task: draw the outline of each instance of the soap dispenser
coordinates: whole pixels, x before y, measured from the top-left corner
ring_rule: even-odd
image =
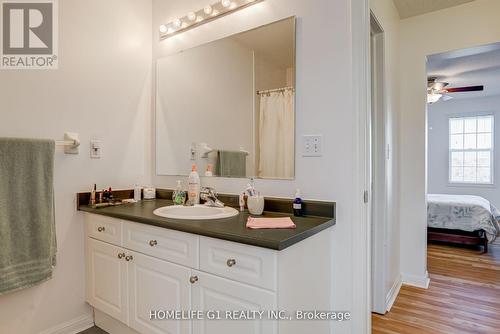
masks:
[[[177,180],[177,185],[173,193],[173,194],[172,198],[175,205],[184,205],[186,199],[186,195],[182,188],[181,180]]]

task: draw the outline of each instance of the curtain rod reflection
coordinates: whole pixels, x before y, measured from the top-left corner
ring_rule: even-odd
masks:
[[[280,88],[267,90],[257,91],[257,95],[268,94],[276,92],[283,92],[288,90],[295,91],[294,87],[283,87],[285,88]]]

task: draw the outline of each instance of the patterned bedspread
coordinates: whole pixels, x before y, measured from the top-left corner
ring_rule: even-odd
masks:
[[[428,194],[428,226],[436,228],[454,229],[472,232],[478,230],[484,230],[489,241],[492,242],[500,232],[500,212],[487,200],[482,197],[469,195]]]

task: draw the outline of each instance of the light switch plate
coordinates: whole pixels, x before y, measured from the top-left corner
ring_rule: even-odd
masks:
[[[102,154],[101,140],[91,140],[90,143],[90,157],[93,159],[100,159]]]
[[[302,138],[302,156],[307,157],[318,157],[322,156],[322,135],[303,135]]]

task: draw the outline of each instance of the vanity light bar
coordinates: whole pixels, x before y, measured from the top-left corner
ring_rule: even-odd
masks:
[[[166,24],[162,24],[159,29],[160,31],[160,39],[165,39],[171,37],[199,26],[221,17],[261,2],[265,0],[223,0],[210,4],[195,12],[189,12],[186,16],[174,19],[174,20]]]

